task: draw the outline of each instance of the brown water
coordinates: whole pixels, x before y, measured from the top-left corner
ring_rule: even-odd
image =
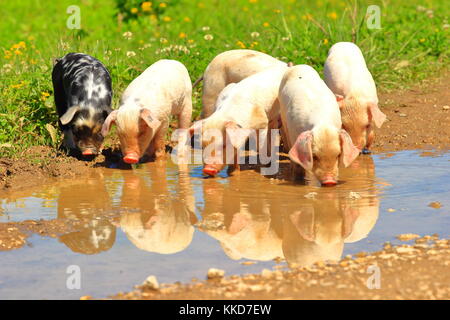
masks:
[[[141,283],[148,275],[154,275],[162,282],[188,281],[193,277],[204,278],[209,267],[225,269],[227,274],[257,272],[275,265],[274,259],[280,258],[291,266],[308,265],[320,260],[336,260],[346,254],[379,249],[384,241],[395,241],[395,236],[402,233],[417,233],[421,235],[437,233],[446,238],[450,224],[450,154],[433,157],[421,157],[417,152],[404,152],[389,156],[362,156],[349,168],[341,170],[340,185],[330,188],[321,188],[301,185],[287,179],[288,163],[281,163],[281,173],[275,178],[264,177],[254,170],[245,170],[230,177],[223,173],[217,178],[207,180],[201,176],[201,167],[193,166],[181,173],[171,162],[149,163],[132,170],[97,168],[88,176],[79,179],[45,183],[36,191],[28,190],[21,193],[1,194],[0,222],[39,219],[49,220],[58,218],[84,220],[83,229],[59,236],[57,240],[34,235],[28,239],[28,245],[20,249],[0,253],[0,299],[25,298],[77,298],[83,295],[102,297],[121,291],[130,291],[133,285]],[[81,269],[82,289],[69,290],[66,286],[67,268],[76,264]],[[432,201],[441,201],[442,209],[434,209],[427,206]],[[246,261],[257,262],[250,265],[241,263]]]

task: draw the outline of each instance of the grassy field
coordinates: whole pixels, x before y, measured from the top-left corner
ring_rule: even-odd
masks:
[[[52,60],[69,52],[85,52],[101,60],[112,73],[114,93],[114,107],[116,107],[121,93],[130,81],[156,60],[164,58],[177,59],[186,65],[193,81],[200,76],[210,60],[221,51],[240,48],[249,48],[267,53],[286,61],[310,64],[320,72],[330,46],[337,41],[355,41],[362,49],[379,88],[396,88],[410,85],[418,80],[435,74],[449,62],[449,42],[448,15],[450,11],[450,1],[368,1],[232,0],[208,0],[198,1],[178,0],[145,2],[134,0],[29,0],[25,1],[11,0],[0,3],[2,15],[0,22],[0,156],[8,156],[32,145],[57,145],[60,141],[54,104],[51,81]],[[368,29],[366,21],[368,4],[377,4],[381,10],[381,29]],[[68,29],[65,23],[70,16],[66,9],[71,5],[79,5],[81,16],[81,29]],[[200,85],[194,92],[195,117],[200,113]]]

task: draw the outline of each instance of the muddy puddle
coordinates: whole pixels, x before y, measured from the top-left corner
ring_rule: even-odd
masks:
[[[36,233],[31,234],[22,248],[0,252],[0,299],[24,298],[29,299],[76,299],[84,295],[103,297],[122,291],[128,291],[151,275],[155,275],[160,283],[189,281],[193,278],[204,279],[209,267],[224,269],[228,275],[259,272],[264,268],[278,266],[305,266],[320,260],[336,260],[348,254],[378,250],[386,240],[397,244],[396,236],[405,233],[424,235],[436,233],[443,237],[449,237],[450,217],[450,154],[431,155],[410,151],[396,153],[361,157],[349,168],[341,170],[340,184],[332,188],[320,188],[294,184],[284,178],[288,169],[287,163],[281,163],[281,173],[275,178],[263,177],[255,170],[246,170],[229,178],[225,173],[214,179],[202,179],[200,166],[192,166],[188,172],[179,172],[176,166],[166,162],[146,164],[132,170],[97,168],[85,177],[57,182],[45,181],[34,190],[0,194],[0,224],[14,221],[67,219],[63,221],[82,221],[76,229],[53,237],[44,237]],[[81,289],[67,289],[68,266],[79,266],[81,273]],[[428,205],[433,202],[439,202],[438,208]]]

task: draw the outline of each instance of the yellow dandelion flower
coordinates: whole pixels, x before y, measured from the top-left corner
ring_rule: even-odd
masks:
[[[133,14],[137,14],[138,13],[138,9],[137,8],[133,8],[129,11]]]
[[[186,17],[182,20],[185,22],[191,22],[191,19],[188,17]]]
[[[16,51],[15,49],[14,53],[17,55],[21,55],[23,53],[21,51],[17,49]]]
[[[259,1],[257,0],[249,0],[250,3],[256,3]]]
[[[18,47],[21,48],[26,48],[26,45],[24,41],[20,41],[18,44]]]
[[[267,22],[265,22],[261,25],[263,25],[263,27],[269,27],[270,24]]]
[[[187,37],[187,34],[184,32],[180,32],[179,34],[179,38],[181,38],[182,39]]]
[[[281,10],[279,9],[274,9],[274,13],[278,13],[277,14],[281,13]]]
[[[426,39],[422,38],[419,40],[421,43],[425,42],[425,40]]]
[[[329,40],[325,38],[324,40],[323,38],[323,44],[327,45],[329,41],[327,41]]]
[[[338,19],[337,18],[337,13],[336,12],[332,12],[328,14],[328,17],[334,20]]]
[[[258,45],[259,43],[256,41],[255,41],[251,43],[250,48],[252,48]]]
[[[243,49],[247,47],[245,45],[242,41],[238,41],[237,40],[236,45]]]
[[[159,7],[162,8],[166,8],[167,6],[167,4],[163,2],[159,4]]]
[[[142,3],[141,6],[142,10],[145,12],[151,11],[152,2],[146,1]]]
[[[154,14],[153,14],[149,16],[151,21],[154,22],[158,21],[157,20],[157,16]]]
[[[41,95],[46,97],[50,96],[50,93],[46,92],[42,92]]]
[[[172,18],[168,16],[164,16],[163,19],[164,22],[169,22],[173,19]]]
[[[195,41],[193,39],[189,39],[187,42],[190,44],[194,43]]]

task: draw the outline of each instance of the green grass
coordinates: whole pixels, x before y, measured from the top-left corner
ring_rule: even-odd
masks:
[[[310,64],[320,72],[330,46],[337,41],[355,41],[361,48],[380,89],[404,87],[435,74],[448,64],[449,44],[448,17],[450,1],[360,1],[240,0],[166,1],[166,7],[157,5],[163,1],[153,1],[153,7],[158,6],[157,15],[152,16],[152,12],[143,12],[139,4],[137,15],[128,11],[137,0],[118,0],[128,12],[122,12],[123,19],[119,19],[115,0],[31,0],[25,1],[11,0],[0,3],[2,15],[0,23],[0,156],[9,155],[32,145],[56,145],[61,137],[51,138],[47,124],[57,127],[57,117],[53,102],[51,79],[52,60],[69,52],[85,52],[101,60],[112,73],[114,93],[114,107],[116,107],[121,93],[130,81],[152,63],[163,58],[177,59],[186,65],[194,82],[212,58],[222,51],[245,47],[265,52],[286,61]],[[381,9],[381,29],[367,29],[365,21],[367,4],[378,4]],[[81,30],[71,30],[66,27],[67,7],[75,4],[81,7]],[[200,113],[201,86],[194,91],[194,118]],[[128,40],[122,35],[129,30],[133,36]]]

